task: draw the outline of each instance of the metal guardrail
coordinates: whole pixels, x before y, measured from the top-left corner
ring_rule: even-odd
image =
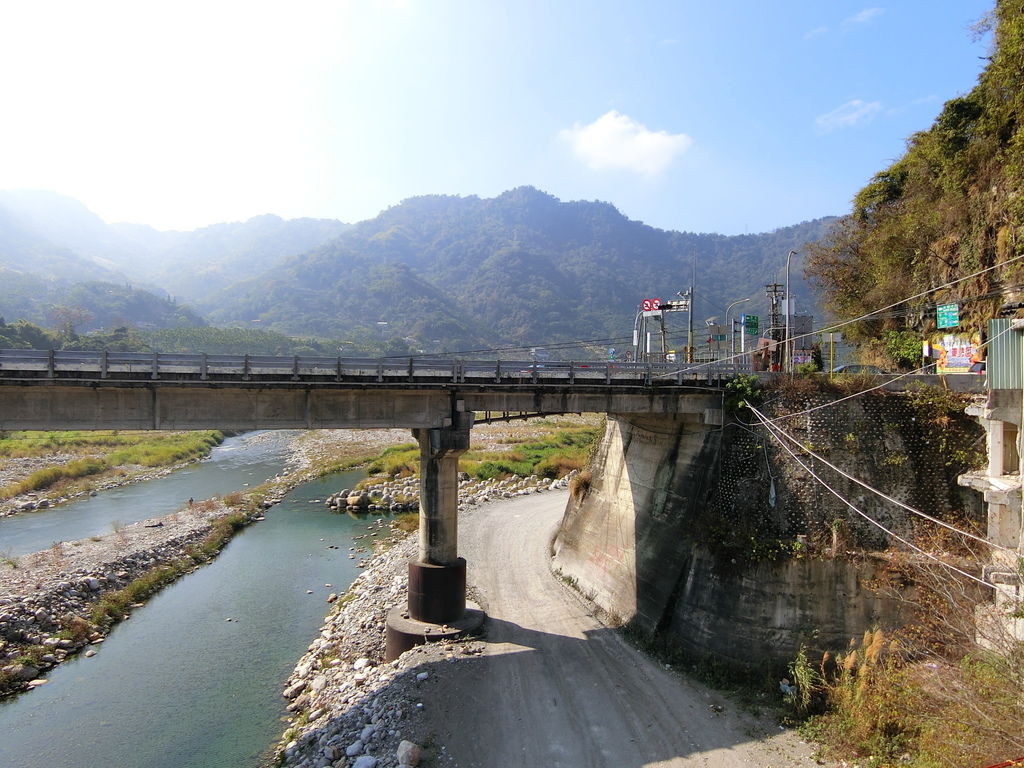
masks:
[[[696,364],[551,361],[488,361],[418,358],[367,358],[155,353],[135,353],[100,351],[4,350],[0,350],[0,380],[134,381],[197,382],[260,382],[275,383],[302,382],[380,384],[450,384],[557,386],[666,386],[704,382],[715,384],[749,371],[749,366],[733,362]]]

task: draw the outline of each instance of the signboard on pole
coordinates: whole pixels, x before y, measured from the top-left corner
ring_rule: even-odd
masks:
[[[944,334],[933,338],[931,345],[932,355],[938,357],[936,368],[937,373],[965,373],[969,371],[973,363],[979,359],[979,352],[981,341],[979,334]]]
[[[743,314],[741,317],[741,321],[744,326],[745,333],[755,335],[759,333],[759,315],[753,315]]]
[[[954,328],[959,327],[959,307],[957,303],[949,303],[936,306],[937,329]]]
[[[644,298],[641,303],[641,310],[644,312],[649,312],[659,310],[661,306],[661,300],[658,298]]]

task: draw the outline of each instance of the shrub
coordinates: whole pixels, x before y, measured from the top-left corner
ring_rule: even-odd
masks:
[[[592,473],[588,470],[584,470],[570,480],[569,485],[569,489],[571,497],[574,501],[580,501],[586,496],[590,489],[592,481]]]

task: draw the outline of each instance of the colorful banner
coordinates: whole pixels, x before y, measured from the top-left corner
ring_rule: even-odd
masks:
[[[937,358],[936,371],[941,374],[950,373],[964,373],[968,372],[973,363],[983,359],[980,334],[976,333],[972,335],[962,334],[943,334],[932,339],[932,356]]]

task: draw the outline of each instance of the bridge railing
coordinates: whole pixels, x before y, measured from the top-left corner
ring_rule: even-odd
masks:
[[[660,386],[704,381],[717,382],[751,370],[735,362],[694,364],[585,361],[488,361],[411,357],[372,358],[161,353],[95,351],[5,350],[0,350],[0,379],[80,379],[198,381],[348,381],[352,382],[505,385],[627,385]]]

